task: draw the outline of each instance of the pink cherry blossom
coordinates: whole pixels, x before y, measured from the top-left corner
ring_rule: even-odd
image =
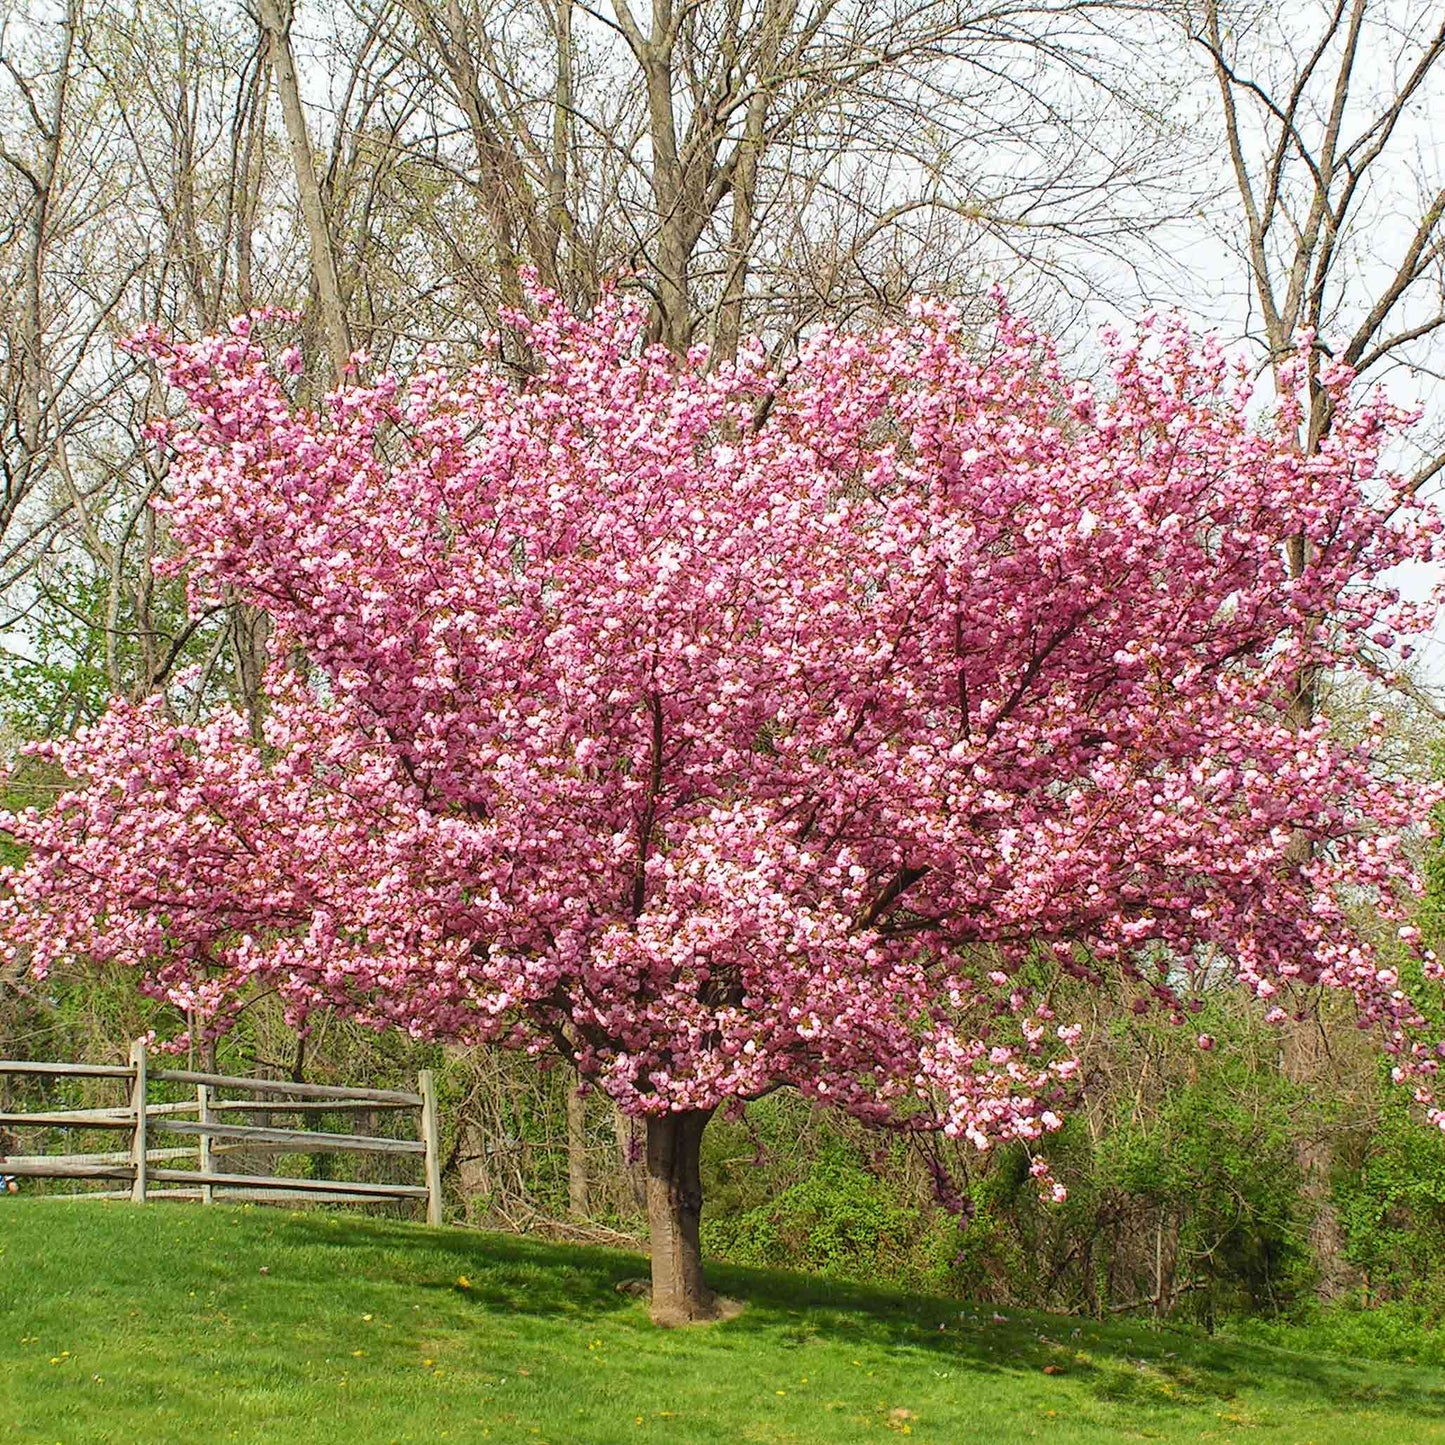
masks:
[[[1262,999],[1320,986],[1345,992],[1430,1110],[1434,1050],[1418,1006],[1352,922],[1367,907],[1399,926],[1398,947],[1419,947],[1407,917],[1418,882],[1402,844],[1440,795],[1389,776],[1376,730],[1347,738],[1324,716],[1296,729],[1285,710],[1304,668],[1356,669],[1429,619],[1380,580],[1401,561],[1439,559],[1440,527],[1381,467],[1380,449],[1406,418],[1331,374],[1336,420],[1316,455],[1298,449],[1299,397],[1256,426],[1243,380],[1217,349],[1167,321],[1115,342],[1107,385],[1072,381],[1045,342],[1007,310],[981,343],[946,305],[919,305],[909,324],[867,335],[822,331],[777,375],[757,346],[722,368],[642,345],[640,314],[612,296],[586,321],[542,294],[524,329],[539,369],[518,389],[498,365],[355,382],[311,410],[290,399],[291,354],[270,365],[261,323],[188,346],[151,334],[139,343],[189,401],[195,423],[162,439],[175,458],[164,512],[197,606],[227,594],[267,610],[276,625],[262,742],[233,710],[181,724],[164,697],[115,705],[95,727],[45,749],[76,783],[52,811],[4,820],[31,851],[6,881],[3,928],[40,973],[67,958],[117,961],[218,1032],[254,989],[275,989],[298,1027],[320,1009],[412,1035],[560,1054],[634,1116],[711,1109],[788,1085],[878,1125],[1029,1144],[1060,1125],[1078,1079],[1077,1024],[1055,1024],[1043,972],[1129,988],[1138,1008],[1180,1015],[1194,975],[1227,971]],[[1309,564],[1292,577],[1282,544],[1303,535]]]

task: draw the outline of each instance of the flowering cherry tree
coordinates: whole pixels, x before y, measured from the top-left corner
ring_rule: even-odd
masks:
[[[981,347],[946,307],[922,306],[902,329],[817,336],[783,376],[747,347],[734,367],[642,346],[640,317],[613,297],[586,321],[542,295],[525,328],[538,370],[519,388],[493,367],[349,385],[311,411],[289,398],[291,352],[273,368],[252,321],[194,346],[143,338],[195,417],[164,440],[175,458],[165,512],[199,607],[224,592],[266,610],[276,630],[262,723],[224,707],[182,724],[165,697],[115,705],[97,726],[50,750],[77,786],[49,813],[5,820],[32,851],[8,880],[1,924],[39,972],[66,957],[118,960],[215,1031],[260,986],[279,992],[297,1026],[321,1009],[428,1038],[488,1042],[560,1057],[645,1125],[655,1314],[673,1322],[714,1312],[699,1260],[699,1141],[711,1115],[786,1085],[878,1126],[1027,1144],[1059,1126],[1074,1088],[1076,1030],[1051,1010],[1048,976],[1116,983],[1184,1020],[1193,974],[1230,970],[1282,1019],[1298,989],[1343,989],[1430,1109],[1436,1056],[1414,1002],[1350,920],[1367,906],[1415,949],[1402,838],[1434,801],[1385,778],[1373,745],[1289,722],[1289,699],[1314,668],[1354,668],[1424,620],[1378,581],[1397,562],[1437,556],[1437,529],[1379,469],[1380,446],[1401,417],[1330,378],[1336,419],[1317,455],[1301,455],[1295,397],[1257,426],[1236,370],[1171,322],[1115,342],[1107,389],[1068,380],[1047,345],[1007,312]],[[1299,537],[1309,564],[1291,578],[1283,544]]]

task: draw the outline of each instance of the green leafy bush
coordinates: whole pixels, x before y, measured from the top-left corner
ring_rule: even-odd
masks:
[[[900,1279],[913,1273],[910,1247],[921,1226],[920,1211],[901,1202],[885,1183],[858,1166],[834,1159],[816,1161],[802,1178],[769,1201],[738,1214],[715,1218],[705,1224],[705,1247],[740,1264],[784,1267],[855,1279]]]

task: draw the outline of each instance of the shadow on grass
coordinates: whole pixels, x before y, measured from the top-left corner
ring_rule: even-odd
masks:
[[[984,1372],[1048,1372],[1074,1375],[1100,1400],[1166,1409],[1229,1400],[1243,1390],[1259,1390],[1319,1407],[1397,1409],[1422,1419],[1445,1420],[1445,1387],[1422,1384],[1418,1372],[1214,1338],[1140,1319],[1103,1321],[983,1306],[781,1271],[713,1264],[709,1279],[723,1293],[747,1303],[741,1316],[697,1334],[709,1349],[842,1347],[878,1349],[898,1359]],[[276,1236],[303,1248],[331,1247],[349,1256],[338,1272],[356,1274],[361,1257],[372,1252],[380,1269],[412,1288],[452,1292],[478,1310],[632,1325],[645,1334],[643,1306],[616,1286],[647,1273],[646,1257],[617,1250],[463,1230],[426,1230],[357,1218],[305,1215],[278,1220]]]

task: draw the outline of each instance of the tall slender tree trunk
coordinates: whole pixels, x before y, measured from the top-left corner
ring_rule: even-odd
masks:
[[[652,1317],[658,1325],[676,1325],[718,1318],[718,1299],[704,1281],[699,1236],[702,1196],[699,1165],[701,1139],[712,1110],[697,1110],[650,1118],[647,1122],[647,1201],[651,1243]]]
[[[269,41],[271,62],[282,109],[300,203],[309,242],[313,276],[321,308],[323,327],[336,385],[344,383],[351,344],[329,222],[316,171],[290,38],[290,5],[284,17],[278,0],[259,0],[260,24]]]
[[[716,355],[720,361],[736,361],[741,338],[750,258],[754,249],[756,222],[755,210],[760,164],[767,148],[766,130],[778,51],[782,40],[778,0],[765,0],[762,17],[763,39],[754,83],[756,88],[747,105],[731,187],[732,219],[728,266],[722,303],[718,315]]]
[[[569,1212],[574,1218],[585,1219],[590,1215],[589,1180],[586,1122],[586,1099],[574,1088],[569,1088],[566,1101],[568,1198]]]
[[[612,1106],[612,1116],[619,1161],[619,1176],[625,1185],[627,1193],[622,1208],[632,1207],[640,1211],[646,1210],[646,1174],[644,1152],[637,1140],[638,1121],[625,1114],[614,1102]]]
[[[1321,1133],[1321,1121],[1312,1114],[1304,1115],[1306,1128],[1294,1132],[1293,1147],[1302,1182],[1301,1192],[1310,1211],[1309,1232],[1310,1249],[1319,1271],[1314,1293],[1325,1302],[1334,1301],[1358,1283],[1359,1276],[1348,1263],[1345,1231],[1332,1195],[1331,1178],[1335,1155],[1330,1139]],[[1289,1082],[1317,1097],[1324,1096],[1335,1082],[1328,1077],[1331,1066],[1324,1019],[1319,1013],[1325,1000],[1317,997],[1308,1017],[1291,1019],[1283,1025],[1282,1071]],[[1300,447],[1304,457],[1316,457],[1334,419],[1328,395],[1318,382],[1319,352],[1311,351],[1306,378],[1310,403]],[[1287,708],[1288,719],[1299,730],[1307,729],[1316,723],[1320,697],[1321,666],[1312,663],[1299,670]],[[1313,558],[1309,538],[1302,533],[1286,537],[1285,552],[1290,577],[1301,578]],[[1285,856],[1290,864],[1303,867],[1311,857],[1314,845],[1305,829],[1296,829]],[[1282,334],[1274,344],[1281,355],[1292,339]],[[1311,617],[1313,627],[1324,625],[1324,617]],[[1276,369],[1276,387],[1282,394],[1281,375]]]

